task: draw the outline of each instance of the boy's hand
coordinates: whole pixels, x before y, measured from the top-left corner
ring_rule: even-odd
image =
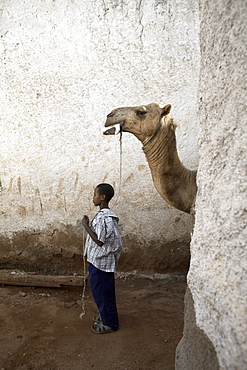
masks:
[[[98,239],[97,235],[93,232],[89,226],[89,220],[88,216],[84,215],[82,219],[82,224],[88,233],[89,235],[92,239],[98,246],[102,246],[104,243],[102,241],[98,240]]]
[[[85,227],[89,226],[89,220],[88,216],[84,215],[84,217],[82,219],[82,225]]]

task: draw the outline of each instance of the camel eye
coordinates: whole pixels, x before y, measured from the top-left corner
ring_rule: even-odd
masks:
[[[136,110],[136,113],[140,118],[144,116],[147,112],[146,111],[142,111],[138,110],[137,112]]]

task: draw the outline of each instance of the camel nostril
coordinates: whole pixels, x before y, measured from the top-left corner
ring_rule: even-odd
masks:
[[[115,114],[112,112],[111,112],[107,115],[107,117],[111,117]]]

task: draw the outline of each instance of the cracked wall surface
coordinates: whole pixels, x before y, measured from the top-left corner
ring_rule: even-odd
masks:
[[[246,193],[247,189],[246,174],[246,145],[247,141],[246,114],[246,37],[247,13],[246,2],[242,0],[233,1],[221,0],[216,1],[200,0],[201,28],[201,66],[199,96],[200,100],[199,109],[200,124],[199,131],[199,168],[197,177],[198,185],[195,225],[191,245],[191,259],[188,277],[188,290],[186,300],[185,326],[184,335],[177,351],[177,369],[225,369],[238,370],[247,369],[247,308],[246,299],[247,287],[246,278],[247,274],[246,231]]]
[[[124,249],[121,268],[135,268],[151,270],[185,272],[188,268],[190,235],[192,228],[190,216],[168,206],[157,193],[153,185],[149,168],[139,142],[129,134],[123,135],[122,164],[120,169],[120,146],[118,137],[106,137],[102,135],[103,127],[107,114],[115,107],[145,104],[155,101],[164,104],[172,103],[172,116],[178,124],[177,135],[179,155],[186,166],[194,170],[197,166],[197,91],[199,71],[199,13],[197,1],[154,1],[77,1],[3,0],[0,5],[0,45],[1,81],[0,117],[1,121],[0,184],[0,233],[5,246],[0,253],[1,260],[14,260],[24,264],[24,252],[16,257],[24,235],[39,229],[43,236],[43,241],[38,237],[29,243],[30,251],[42,243],[44,249],[53,246],[55,253],[58,246],[56,239],[49,237],[51,229],[66,229],[71,240],[75,237],[78,257],[82,247],[82,236],[78,234],[77,220],[87,213],[91,219],[96,210],[92,203],[93,187],[104,181],[112,183],[117,191],[111,205],[120,218]],[[143,253],[138,265],[136,259],[139,248]],[[151,258],[153,252],[156,259]]]

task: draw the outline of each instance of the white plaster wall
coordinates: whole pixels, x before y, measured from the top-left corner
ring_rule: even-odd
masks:
[[[196,320],[197,324],[211,341],[217,353],[220,369],[247,369],[247,309],[246,298],[247,294],[246,209],[246,192],[247,188],[246,173],[247,158],[246,154],[247,132],[246,123],[247,119],[246,110],[247,103],[246,92],[246,33],[247,15],[246,2],[241,0],[233,1],[219,0],[215,2],[208,0],[201,0],[201,46],[200,113],[199,148],[200,160],[198,176],[198,194],[197,198],[195,227],[191,245],[191,263],[188,278],[188,285],[192,293],[195,305]]]
[[[185,165],[192,169],[197,168],[197,92],[199,68],[199,12],[196,0],[101,1],[57,0],[3,0],[0,4],[0,61],[1,65],[0,90],[1,147],[0,158],[1,182],[1,210],[0,227],[1,233],[36,228],[44,228],[55,223],[74,224],[85,213],[93,216],[92,194],[94,186],[103,181],[112,183],[116,189],[116,196],[111,205],[120,217],[123,225],[123,236],[131,232],[143,239],[168,240],[183,237],[189,233],[191,224],[190,216],[170,208],[154,189],[149,169],[139,142],[129,134],[124,135],[122,173],[120,182],[119,138],[102,136],[102,131],[106,116],[112,109],[121,106],[146,104],[154,101],[164,104],[171,103],[173,107],[172,114],[179,126],[177,132],[180,156]]]

